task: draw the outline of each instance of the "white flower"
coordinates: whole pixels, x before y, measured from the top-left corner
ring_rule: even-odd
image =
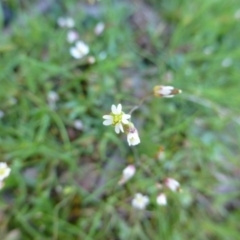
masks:
[[[97,36],[100,35],[101,35],[105,28],[105,24],[103,22],[99,22],[95,27],[94,32]]]
[[[82,130],[83,128],[83,124],[81,120],[75,120],[74,123],[74,128],[78,130]]]
[[[224,68],[231,66],[232,64],[232,59],[230,58],[226,58],[222,60],[224,61],[221,62],[222,67],[226,67]]]
[[[208,55],[212,54],[214,50],[213,46],[208,46],[204,48],[203,51],[205,55]]]
[[[59,97],[57,93],[53,91],[52,91],[48,92],[47,98],[49,103],[50,102],[54,102],[54,103],[58,101],[59,99]]]
[[[0,119],[4,117],[5,113],[1,110],[0,111]]]
[[[120,185],[124,184],[125,183],[134,176],[134,175],[136,171],[136,169],[134,165],[128,165],[123,171],[122,176],[119,182],[117,183]]]
[[[146,208],[146,207],[149,203],[149,199],[148,197],[141,194],[142,193],[137,193],[136,195],[135,193],[135,197],[132,200],[132,206],[137,209],[141,209],[142,210]]]
[[[14,97],[10,97],[9,99],[9,103],[12,105],[13,105],[17,104],[18,100]]]
[[[115,131],[118,135],[120,132],[120,131],[124,132],[123,125],[123,124],[127,124],[129,123],[128,119],[132,116],[128,114],[126,114],[123,112],[122,111],[122,105],[120,104],[116,105],[118,106],[112,105],[111,109],[112,111],[113,112],[109,115],[104,115],[103,117],[104,121],[103,124],[107,126],[109,125],[113,125],[115,127]]]
[[[107,58],[107,53],[105,51],[101,51],[103,52],[100,52],[98,56],[100,60],[103,60]]]
[[[91,56],[89,56],[88,59],[88,63],[90,64],[94,64],[96,61],[95,57]]]
[[[160,97],[170,98],[177,94],[183,92],[179,89],[177,89],[171,86],[165,86],[157,85],[159,86],[155,86],[153,90],[155,96]]]
[[[164,193],[160,193],[157,198],[156,201],[158,205],[167,205],[167,198],[165,194]]]
[[[0,162],[0,181],[1,181],[9,176],[9,175],[11,171],[11,170],[7,165],[5,162]]]
[[[67,34],[67,41],[70,43],[72,43],[78,40],[79,36],[77,32],[73,30],[70,30]]]
[[[49,106],[53,111],[56,107],[56,103],[59,99],[59,95],[55,92],[53,91],[49,91],[51,92],[48,92],[47,98]]]
[[[239,20],[240,18],[240,9],[238,9],[235,13],[234,15],[235,19]]]
[[[87,45],[82,41],[78,41],[75,46],[70,48],[70,53],[75,59],[79,59],[83,57],[89,53],[89,49],[88,45]]]
[[[75,22],[72,18],[68,17],[59,17],[57,21],[58,25],[63,28],[64,27],[71,28],[75,26]]]
[[[129,146],[134,146],[140,143],[140,140],[137,129],[134,127],[132,128],[131,126],[127,135],[127,139]]]
[[[166,187],[167,187],[174,192],[179,191],[180,189],[180,183],[174,179],[170,178],[166,178],[168,179],[165,179],[164,183]]]

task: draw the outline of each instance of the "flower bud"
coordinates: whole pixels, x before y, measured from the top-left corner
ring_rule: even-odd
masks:
[[[158,205],[167,205],[167,198],[165,194],[164,193],[160,193],[157,198],[156,201]]]
[[[123,171],[122,176],[119,182],[118,183],[119,185],[123,185],[125,183],[134,176],[134,175],[136,171],[136,169],[134,165],[128,165]]]
[[[177,94],[181,93],[182,91],[179,89],[175,88],[171,86],[164,86],[158,85],[154,87],[153,92],[156,97],[161,97],[170,98]]]

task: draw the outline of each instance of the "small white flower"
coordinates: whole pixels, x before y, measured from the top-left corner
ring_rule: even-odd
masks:
[[[221,62],[222,67],[225,67],[226,68],[232,65],[232,59],[230,58],[226,58],[222,60],[224,61]]]
[[[160,146],[158,151],[156,155],[157,159],[160,161],[164,160],[166,156],[165,155],[164,147],[162,146]]]
[[[1,109],[0,111],[0,119],[2,119],[5,115],[5,114]]]
[[[73,43],[78,40],[79,36],[77,32],[73,30],[70,30],[67,34],[67,40],[69,43]]]
[[[88,45],[87,45],[82,41],[78,41],[75,46],[70,48],[70,53],[72,56],[73,57],[76,59],[80,59],[89,53],[89,49]]]
[[[235,13],[234,15],[235,19],[239,20],[240,18],[240,9],[238,9]]]
[[[105,24],[102,22],[101,22],[97,23],[97,25],[95,27],[94,32],[97,36],[101,35],[105,28]]]
[[[52,91],[48,92],[47,98],[49,103],[50,102],[54,102],[54,103],[58,101],[59,99],[59,97],[57,93],[53,91]]]
[[[131,126],[127,135],[127,139],[129,146],[134,146],[140,143],[140,140],[137,129],[134,127],[132,128]]]
[[[89,56],[88,59],[88,63],[90,64],[94,64],[96,61],[95,57],[91,56]]]
[[[212,54],[214,50],[213,46],[208,46],[203,49],[203,53],[206,55],[208,55]]]
[[[159,86],[155,86],[153,90],[154,91],[154,95],[158,97],[172,98],[175,95],[182,92],[180,89],[177,89],[171,86],[165,86],[157,85]]]
[[[112,125],[115,127],[115,131],[118,135],[120,132],[120,131],[124,132],[123,125],[123,124],[127,124],[129,123],[128,119],[132,117],[130,116],[132,115],[126,114],[123,112],[122,111],[122,105],[120,104],[116,105],[118,106],[112,105],[111,109],[112,111],[113,112],[109,115],[104,115],[103,118],[104,119],[103,125],[108,126],[108,125]]]
[[[71,28],[75,26],[75,22],[72,18],[68,17],[59,17],[57,20],[58,25],[63,28],[64,27]]]
[[[134,165],[128,165],[123,171],[122,176],[119,182],[117,183],[120,185],[124,184],[125,183],[134,176],[134,175],[136,171],[136,169]]]
[[[82,130],[83,128],[83,124],[81,120],[75,120],[73,126],[74,124],[74,128],[78,130]]]
[[[11,171],[11,170],[7,165],[5,162],[0,162],[0,181],[1,181],[9,176],[9,175]]]
[[[149,203],[149,199],[148,197],[141,194],[142,193],[137,193],[136,195],[135,193],[135,197],[132,200],[132,206],[137,209],[141,209],[142,210],[146,208],[146,207]]]
[[[165,194],[164,193],[160,193],[162,194],[159,194],[156,200],[157,204],[160,205],[167,205],[167,198]]]
[[[101,51],[103,52],[100,52],[98,56],[100,60],[103,60],[107,58],[107,53],[105,51]]]
[[[166,187],[167,187],[174,192],[179,191],[180,189],[180,183],[174,179],[170,178],[166,178],[168,179],[165,179],[164,183]]]
[[[59,95],[55,92],[54,91],[50,91],[49,93],[48,91],[47,99],[49,106],[52,110],[56,109],[56,103],[59,99]]]
[[[9,103],[12,105],[13,105],[17,104],[18,100],[14,97],[10,97],[9,99]]]

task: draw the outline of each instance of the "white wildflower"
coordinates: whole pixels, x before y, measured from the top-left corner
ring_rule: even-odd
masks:
[[[179,191],[180,189],[180,183],[174,179],[170,178],[166,178],[164,182],[165,186],[174,192]]]
[[[91,56],[89,56],[88,59],[87,59],[89,64],[94,64],[96,61],[95,57]]]
[[[208,46],[203,49],[203,53],[206,55],[208,55],[212,54],[214,50],[213,46]]]
[[[167,205],[167,198],[165,194],[164,193],[160,193],[157,197],[156,201],[158,205]]]
[[[5,115],[5,114],[1,109],[0,111],[0,119],[4,117]]]
[[[235,19],[239,20],[240,18],[240,9],[238,9],[234,14]]]
[[[56,92],[52,91],[48,92],[47,98],[48,100],[48,102],[57,102],[59,100],[59,96]]]
[[[67,34],[67,40],[69,43],[73,43],[78,40],[79,36],[77,32],[73,30],[70,30]]]
[[[9,176],[9,175],[11,171],[11,170],[7,165],[5,162],[0,162],[0,181],[1,181]]]
[[[65,28],[63,27],[69,28],[73,28],[75,25],[75,20],[74,22],[73,18],[69,17],[59,17],[57,20],[57,22],[59,26],[60,27]]]
[[[59,95],[55,92],[54,91],[50,91],[49,93],[48,91],[47,100],[50,108],[54,110],[56,107],[56,103],[59,99]]]
[[[132,206],[137,209],[141,209],[142,210],[146,208],[146,207],[149,203],[149,199],[148,197],[141,194],[142,193],[137,193],[136,195],[135,193],[135,197],[132,200]]]
[[[232,59],[230,58],[226,58],[222,60],[224,61],[221,62],[222,67],[225,67],[226,68],[232,65]]]
[[[136,171],[136,169],[134,165],[128,165],[123,171],[122,176],[119,182],[117,183],[120,185],[124,184],[125,183],[134,176],[134,175]]]
[[[118,106],[112,105],[111,109],[112,111],[113,112],[109,114],[111,115],[105,115],[104,114],[103,119],[105,119],[103,123],[105,126],[112,125],[115,127],[115,131],[118,135],[120,132],[120,131],[124,132],[123,125],[129,123],[128,119],[132,117],[130,116],[132,115],[126,114],[123,112],[122,111],[122,105],[120,104],[116,105]]]
[[[97,23],[96,27],[95,25],[94,33],[98,36],[102,34],[105,28],[105,24],[102,22],[98,22],[100,23]]]
[[[73,57],[76,59],[80,59],[89,53],[89,49],[88,45],[86,45],[83,41],[80,41],[76,42],[76,45],[70,48],[70,53],[72,56]]]
[[[100,60],[103,60],[107,58],[107,53],[105,51],[101,51],[103,52],[100,52],[98,56]]]
[[[74,124],[74,128],[78,130],[82,130],[83,128],[83,124],[81,120],[75,120],[73,126]]]
[[[159,86],[155,86],[153,90],[155,96],[157,97],[161,97],[170,98],[177,94],[183,92],[179,89],[177,89],[171,86],[165,86],[157,85]]]
[[[130,127],[128,131],[127,138],[127,139],[129,146],[134,146],[140,143],[140,140],[137,129],[134,127]]]

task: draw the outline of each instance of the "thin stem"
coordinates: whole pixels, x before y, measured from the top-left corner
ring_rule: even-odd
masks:
[[[136,110],[143,104],[146,99],[147,101],[147,97],[148,99],[151,95],[152,97],[152,93],[150,93],[147,95],[142,99],[141,100],[138,105],[134,106],[129,113],[130,115]]]

